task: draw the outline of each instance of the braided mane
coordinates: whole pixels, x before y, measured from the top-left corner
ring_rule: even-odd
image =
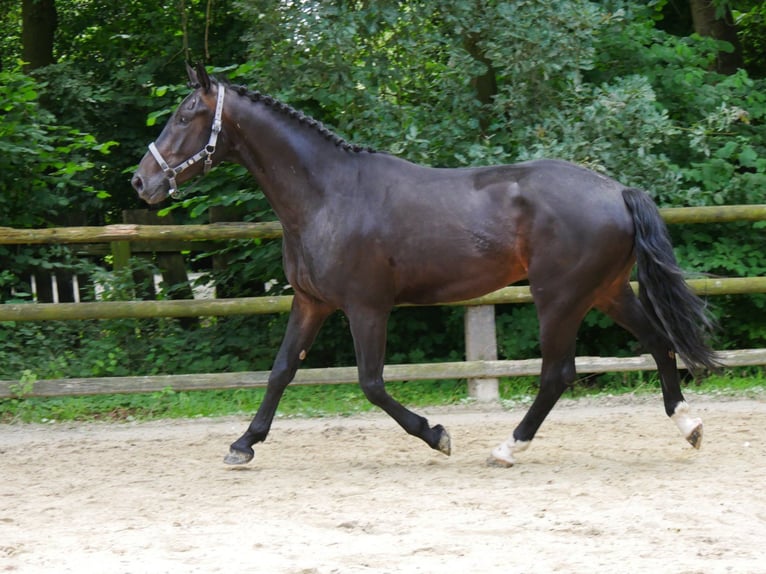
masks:
[[[258,91],[249,89],[245,86],[237,86],[227,85],[227,88],[234,90],[240,96],[249,98],[252,102],[261,103],[286,116],[314,130],[338,147],[344,150],[356,153],[361,152],[365,152],[376,153],[375,149],[350,143],[332,131],[319,121],[309,116],[287,104],[278,100],[271,96],[262,93]]]

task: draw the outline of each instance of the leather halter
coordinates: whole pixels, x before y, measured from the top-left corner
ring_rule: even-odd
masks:
[[[218,136],[222,128],[222,117],[225,89],[224,84],[218,84],[218,90],[216,108],[210,135],[207,145],[201,150],[186,160],[175,167],[171,168],[162,156],[154,142],[149,144],[149,150],[165,174],[168,179],[170,186],[169,194],[174,199],[179,199],[183,196],[180,192],[176,181],[176,177],[199,161],[204,159],[203,174],[207,174],[212,167],[212,157],[215,152]]]

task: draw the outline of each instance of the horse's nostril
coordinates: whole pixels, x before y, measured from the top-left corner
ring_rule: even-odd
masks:
[[[140,175],[136,175],[132,178],[131,183],[134,189],[139,193],[142,191],[144,186],[143,181]]]

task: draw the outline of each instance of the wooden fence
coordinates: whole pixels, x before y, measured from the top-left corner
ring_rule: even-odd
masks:
[[[470,395],[482,400],[497,399],[497,377],[540,374],[540,360],[497,361],[494,325],[494,304],[527,303],[532,301],[528,287],[511,286],[479,298],[451,304],[466,306],[466,362],[395,365],[387,365],[383,375],[389,380],[450,379],[465,378],[469,380]],[[72,303],[0,304],[0,322],[132,318],[222,316],[238,314],[279,313],[289,311],[292,298],[287,296],[202,300],[124,301]],[[0,227],[0,244],[110,243],[114,252],[129,256],[131,243],[165,241],[215,241],[237,239],[268,239],[281,237],[281,227],[278,222],[258,223],[224,223],[185,226],[128,224],[92,227],[37,229],[16,229]],[[264,386],[269,372],[236,373],[42,380],[32,382],[0,381],[0,398],[20,395],[35,396],[83,395],[121,392],[128,393],[154,391],[165,389],[184,390]],[[661,210],[666,223],[713,223],[766,220],[766,205],[672,208]],[[766,277],[747,278],[706,278],[689,280],[689,284],[699,295],[766,293]],[[577,359],[578,373],[592,373],[631,370],[652,370],[656,367],[648,354],[635,358],[582,357]],[[316,384],[356,382],[356,369],[351,366],[326,369],[303,369],[296,378],[295,384]],[[727,366],[766,365],[766,348],[723,352],[722,361]]]

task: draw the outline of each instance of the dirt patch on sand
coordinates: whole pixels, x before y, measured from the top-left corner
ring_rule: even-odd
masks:
[[[228,445],[247,426],[247,417],[123,424],[0,425],[0,571],[19,572],[181,573],[248,572],[279,573],[383,573],[636,572],[669,573],[766,572],[766,403],[764,399],[718,400],[692,396],[692,413],[703,418],[706,436],[700,452],[689,447],[663,412],[659,398],[560,402],[514,469],[485,467],[488,451],[509,434],[526,409],[469,406],[426,412],[432,424],[443,423],[453,436],[453,457],[445,457],[406,434],[383,414],[336,418],[276,420],[268,441],[257,447],[255,460],[245,467],[227,467],[221,462]]]

